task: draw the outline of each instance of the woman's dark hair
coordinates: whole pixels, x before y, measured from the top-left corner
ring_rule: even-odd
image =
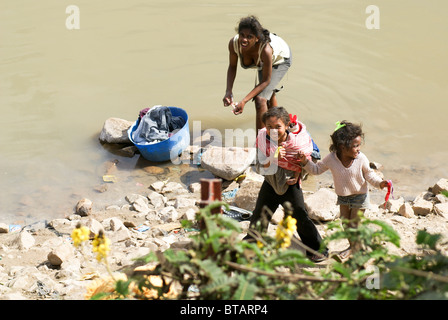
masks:
[[[350,148],[352,142],[355,138],[359,136],[364,140],[364,135],[361,125],[354,124],[350,122],[344,120],[339,123],[337,128],[330,137],[331,137],[332,143],[329,148],[330,152],[339,152],[342,147]]]
[[[282,120],[286,126],[289,124],[290,120],[289,114],[285,108],[280,106],[278,107],[273,107],[271,108],[266,112],[262,115],[262,121],[265,125],[266,124],[266,120],[271,117],[275,117]]]
[[[260,39],[262,43],[269,42],[271,41],[270,36],[269,38],[270,31],[262,27],[260,23],[256,17],[254,15],[242,18],[241,19],[236,30],[239,34],[240,33],[242,29],[250,29],[253,34],[258,38]]]

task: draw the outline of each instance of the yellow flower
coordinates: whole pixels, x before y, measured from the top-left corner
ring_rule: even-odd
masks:
[[[92,242],[93,248],[93,252],[97,252],[97,257],[95,258],[99,261],[106,258],[110,249],[109,244],[110,246],[110,240],[106,237],[102,231],[101,231],[96,235],[95,235],[94,239]]]
[[[288,215],[281,222],[277,228],[276,232],[276,236],[277,244],[279,247],[284,248],[289,247],[291,243],[291,239],[293,235],[293,234],[296,230],[296,224],[297,220]]]
[[[72,232],[71,236],[73,240],[74,246],[77,247],[83,242],[89,240],[90,231],[88,227],[82,226],[79,223],[77,226]]]

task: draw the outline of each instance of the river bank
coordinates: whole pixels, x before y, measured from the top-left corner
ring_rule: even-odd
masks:
[[[97,197],[93,200],[83,197],[73,202],[73,212],[64,217],[15,229],[3,224],[0,232],[0,299],[65,300],[84,299],[89,292],[89,286],[95,285],[99,278],[108,276],[105,265],[96,261],[93,253],[87,249],[82,253],[72,245],[71,233],[78,223],[88,226],[95,234],[102,228],[111,241],[111,251],[108,258],[110,267],[114,272],[122,270],[133,264],[135,259],[153,251],[188,247],[193,230],[187,230],[181,227],[181,219],[193,220],[200,200],[200,180],[216,178],[212,173],[193,164],[183,164],[175,166],[159,166],[142,160],[136,171],[120,170],[120,165],[115,160],[105,164],[104,176],[108,176],[110,180],[95,187]],[[416,231],[423,229],[431,233],[440,233],[446,238],[448,234],[448,201],[440,193],[440,189],[446,188],[446,179],[441,179],[438,184],[423,190],[410,202],[397,194],[384,209],[384,191],[371,189],[371,208],[366,213],[367,217],[388,222],[401,235],[400,248],[390,247],[391,252],[402,255],[422,253],[415,243]],[[249,168],[244,177],[235,181],[222,181],[223,198],[231,204],[236,204],[239,191],[243,203],[254,202],[261,178]],[[315,211],[311,199],[322,191],[333,193],[331,179],[323,177],[310,177],[302,183],[309,212]],[[315,216],[314,220],[323,238],[329,233],[326,222]],[[274,215],[268,231],[274,233],[282,215],[281,207]],[[330,251],[337,252],[346,248],[347,242],[330,243]],[[443,252],[448,253],[447,241],[441,241]],[[247,230],[249,221],[240,221],[243,231]],[[338,211],[333,203],[324,208]],[[421,201],[425,201],[418,210],[415,205]]]

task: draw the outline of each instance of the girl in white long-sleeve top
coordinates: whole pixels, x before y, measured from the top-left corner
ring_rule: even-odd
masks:
[[[346,121],[336,122],[337,126],[331,137],[332,141],[330,148],[330,153],[320,161],[317,162],[309,161],[305,155],[299,152],[298,157],[304,168],[309,174],[318,175],[330,169],[333,177],[335,190],[338,197],[337,203],[340,207],[341,218],[348,220],[348,227],[356,228],[359,221],[358,211],[364,212],[369,206],[368,182],[376,188],[382,188],[387,187],[388,183],[386,180],[382,180],[370,167],[368,158],[360,151],[361,144],[364,137],[361,126]],[[345,258],[349,256],[353,249],[357,249],[355,243],[350,243],[350,247],[341,252],[341,257]]]

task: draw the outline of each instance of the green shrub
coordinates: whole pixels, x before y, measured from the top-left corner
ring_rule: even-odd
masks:
[[[191,236],[192,245],[188,250],[170,249],[163,252],[152,253],[138,260],[142,263],[153,263],[157,266],[149,271],[132,273],[128,281],[117,281],[115,297],[130,297],[129,284],[137,285],[141,292],[147,289],[157,290],[159,299],[167,299],[166,293],[175,285],[178,289],[174,299],[215,299],[226,300],[267,299],[271,300],[312,299],[386,299],[447,298],[448,284],[447,278],[448,260],[436,247],[441,235],[431,235],[422,231],[417,235],[417,243],[425,247],[429,253],[423,256],[412,255],[399,258],[389,253],[385,244],[389,242],[398,247],[400,238],[390,225],[382,221],[367,219],[361,215],[358,229],[343,229],[339,220],[329,224],[329,229],[334,232],[324,240],[326,244],[333,240],[349,238],[360,243],[361,249],[354,253],[347,261],[343,262],[336,255],[319,267],[312,262],[300,250],[280,247],[278,240],[265,234],[257,236],[258,242],[251,242],[240,240],[241,228],[238,222],[224,215],[211,213],[216,207],[228,205],[222,202],[216,202],[198,211],[197,218],[203,227]],[[148,280],[148,276],[161,276],[163,285],[155,286]],[[183,228],[198,227],[191,222],[183,221]],[[146,298],[140,294],[131,296],[139,299]]]

